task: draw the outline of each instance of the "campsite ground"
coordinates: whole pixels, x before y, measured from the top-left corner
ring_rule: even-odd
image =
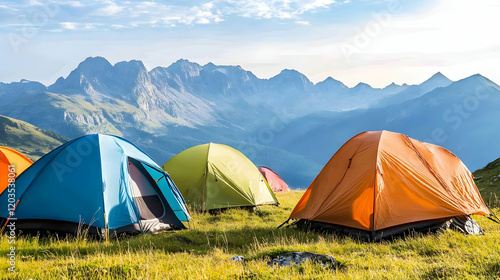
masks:
[[[255,212],[233,209],[218,215],[193,213],[195,222],[191,230],[187,230],[117,239],[107,242],[88,240],[82,237],[74,238],[58,238],[16,237],[16,273],[12,274],[8,271],[7,255],[11,247],[6,236],[0,237],[0,278],[11,279],[204,279],[414,279],[434,279],[438,278],[455,279],[487,279],[500,278],[500,225],[482,217],[474,217],[487,233],[480,236],[468,236],[452,231],[446,231],[438,234],[374,243],[368,243],[348,238],[304,232],[286,228],[276,229],[277,225],[286,220],[293,207],[301,197],[304,191],[295,191],[277,195],[281,203],[280,207],[266,206]],[[280,253],[294,251],[306,251],[332,255],[342,264],[336,269],[330,269],[314,263],[307,263],[297,266],[281,268],[267,266],[267,261]],[[230,261],[231,256],[244,255],[245,262]],[[494,212],[500,214],[497,203]]]

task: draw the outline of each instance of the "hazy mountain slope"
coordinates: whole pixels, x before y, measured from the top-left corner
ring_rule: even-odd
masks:
[[[103,133],[122,134],[108,119],[108,116],[115,117],[119,117],[111,112],[105,112],[100,108],[89,102],[74,96],[68,96],[45,92],[32,97],[26,98],[14,106],[6,105],[0,107],[0,112],[11,117],[25,121],[44,129],[50,129],[67,137],[73,138],[84,134],[100,132]],[[117,105],[105,104],[115,111],[119,111],[120,118],[124,119],[128,109],[118,108]]]
[[[435,141],[455,152],[473,167],[484,165],[497,150],[498,145],[492,141],[497,135],[498,86],[478,75],[454,83],[439,72],[420,85],[390,85],[384,88],[375,88],[363,83],[351,88],[330,77],[317,84],[312,83],[306,76],[295,70],[284,70],[270,79],[261,79],[238,66],[202,65],[184,60],[180,60],[167,67],[157,67],[148,71],[142,62],[135,60],[119,62],[113,65],[100,56],[83,60],[69,75],[46,87],[40,83],[25,81],[7,84],[0,83],[0,96],[5,102],[0,103],[0,114],[22,120],[71,138],[90,133],[108,133],[122,136],[137,144],[161,164],[177,153],[192,146],[209,142],[228,144],[237,148],[253,147],[249,156],[257,164],[267,165],[275,170],[293,186],[307,186],[323,165],[345,141],[361,131],[386,129],[406,133],[417,139]],[[461,112],[457,106],[468,107],[472,112]],[[492,94],[485,98],[486,93]]]
[[[170,128],[168,135],[153,135],[145,133],[141,136],[133,139],[124,135],[125,138],[132,141],[152,157],[158,164],[162,165],[173,156],[190,147],[211,142],[225,144],[235,148],[241,152],[257,165],[271,166],[288,184],[294,188],[304,188],[308,187],[314,177],[318,174],[321,169],[321,165],[300,155],[290,152],[286,150],[258,143],[258,141],[249,141],[237,140],[240,136],[227,137],[207,131],[199,129],[180,127]]]
[[[390,105],[399,104],[404,102],[410,100],[417,98],[437,88],[449,86],[453,82],[441,73],[439,71],[427,80],[420,84],[416,85],[408,86],[402,91],[398,94],[389,96],[380,100],[377,105],[383,107]]]
[[[41,129],[25,122],[2,116],[0,116],[0,145],[14,149],[24,154],[33,160],[36,160],[50,151],[69,140],[51,131]]]
[[[46,90],[46,86],[38,82],[34,82],[26,80],[22,80],[19,82],[15,82],[7,84],[5,83],[0,83],[0,94],[1,104],[5,105],[9,104],[13,104],[18,101],[24,98],[28,97],[33,96]]]
[[[455,153],[473,170],[482,166],[494,156],[500,154],[500,144],[497,140],[500,136],[498,125],[500,121],[500,90],[498,86],[480,75],[475,75],[442,88],[438,88],[418,98],[401,104],[378,108],[345,112],[326,112],[313,114],[296,120],[290,123],[284,132],[278,135],[273,144],[282,148],[302,155],[321,164],[325,163],[343,143],[360,132],[371,130],[388,130],[407,134],[411,137],[443,146]]]

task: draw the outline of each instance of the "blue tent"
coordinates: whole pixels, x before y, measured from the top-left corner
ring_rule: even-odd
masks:
[[[81,137],[65,143],[37,161],[17,178],[15,185],[15,198],[9,197],[9,191],[4,191],[0,197],[0,216],[3,220],[2,227],[9,218],[16,221],[16,228],[23,230],[48,230],[68,232],[75,232],[83,225],[93,232],[104,235],[106,233],[124,233],[155,232],[171,228],[185,228],[182,222],[188,222],[190,218],[183,198],[168,174],[164,171],[147,155],[131,143],[121,138],[109,135],[95,134]],[[18,203],[13,214],[8,210],[14,200]]]

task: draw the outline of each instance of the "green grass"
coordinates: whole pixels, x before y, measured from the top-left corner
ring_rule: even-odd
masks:
[[[483,195],[483,200],[492,207],[500,207],[500,158],[485,166],[485,167],[474,172],[475,180],[477,186],[480,191]]]
[[[8,147],[18,151],[24,154],[33,160],[36,160],[70,139],[63,137],[52,131],[44,130],[22,121],[2,116],[0,116],[0,146]]]
[[[0,278],[17,279],[491,279],[500,278],[500,226],[483,217],[474,217],[487,233],[481,236],[468,236],[452,231],[447,231],[437,234],[377,243],[367,243],[349,238],[304,232],[288,228],[275,229],[286,219],[304,191],[295,191],[277,195],[281,203],[279,207],[265,206],[256,212],[233,209],[218,215],[192,213],[194,219],[189,230],[165,232],[155,235],[142,235],[103,242],[81,238],[33,237],[18,237],[16,245],[17,255],[17,272],[11,275],[7,270],[6,255],[10,246],[5,236],[0,237]],[[314,263],[307,263],[297,266],[282,268],[271,268],[266,263],[274,256],[291,251],[306,251],[332,255],[342,264],[336,269],[328,269]],[[243,264],[230,260],[231,256],[241,255],[247,258]],[[498,209],[493,210],[498,214]]]

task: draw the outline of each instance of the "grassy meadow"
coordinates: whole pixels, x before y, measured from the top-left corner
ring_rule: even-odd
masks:
[[[495,201],[500,201],[499,197],[500,195],[500,158],[490,163],[485,166],[485,167],[474,172],[475,179],[474,180],[486,203],[491,205],[495,203]],[[496,204],[489,207],[500,207],[500,205]]]
[[[500,225],[482,217],[474,217],[487,233],[480,236],[468,236],[448,230],[437,234],[377,243],[368,243],[345,237],[307,233],[289,228],[276,229],[287,217],[304,191],[294,191],[277,195],[281,203],[280,207],[266,206],[255,212],[232,209],[218,215],[192,213],[194,220],[190,230],[174,231],[151,235],[140,235],[132,237],[115,239],[108,242],[87,239],[83,237],[17,237],[16,248],[17,257],[15,274],[8,271],[7,255],[10,246],[5,235],[0,238],[0,278],[5,279],[441,279],[494,279],[500,277]],[[281,268],[267,266],[267,261],[282,252],[305,251],[332,255],[342,264],[336,269],[325,268],[319,264],[308,262],[297,266]],[[230,261],[231,256],[244,255],[245,262]]]
[[[8,147],[22,153],[32,160],[36,160],[62,144],[70,140],[51,131],[41,129],[25,122],[6,117],[0,115],[0,146]]]

